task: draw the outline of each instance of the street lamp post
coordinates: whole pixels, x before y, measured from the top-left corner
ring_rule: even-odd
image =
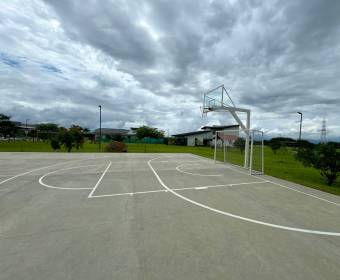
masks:
[[[26,120],[25,124],[26,123],[25,127],[25,131],[26,139],[29,131],[28,130],[28,120],[30,119],[26,119]]]
[[[298,112],[296,113],[300,114],[300,124],[299,137],[299,141],[301,141],[301,136],[302,122],[303,115],[302,112]]]
[[[99,119],[99,151],[101,151],[101,137],[102,137],[101,133],[102,135],[101,130],[101,110],[102,106],[100,105],[98,106],[100,111],[99,114],[100,112]]]

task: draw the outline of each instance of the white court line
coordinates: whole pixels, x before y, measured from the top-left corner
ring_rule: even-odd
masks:
[[[42,167],[35,169],[22,173],[15,175],[7,179],[0,182],[0,185],[4,183],[14,179],[25,175],[39,170],[45,169],[59,165],[64,164],[66,163],[64,162],[60,163],[59,163],[47,166]]]
[[[284,188],[300,193],[314,198],[337,206],[340,206],[340,204],[323,198],[317,196],[301,191],[294,188],[283,185],[279,183],[268,180],[268,182],[269,182],[278,186]],[[256,176],[255,176],[253,177],[260,178]]]
[[[166,190],[162,189],[158,190],[147,191],[131,192],[122,193],[112,194],[96,195],[92,195],[92,196],[88,198],[96,198],[107,197],[124,196],[132,196],[138,194],[143,194],[154,193],[167,192]]]
[[[260,182],[256,181],[256,182],[236,183],[227,184],[223,185],[212,185],[197,187],[174,188],[171,189],[174,190],[178,191],[187,190],[204,190],[212,188],[218,188],[235,186],[242,185],[247,185],[263,183],[267,182],[268,181],[262,182],[263,181]],[[91,198],[109,197],[122,196],[131,196],[140,194],[159,193],[166,193],[169,191],[162,189],[158,189],[160,190],[143,191],[135,192],[129,192],[112,194],[96,195],[92,195]]]
[[[320,235],[335,236],[339,236],[340,238],[340,232],[333,232],[314,230],[305,229],[286,226],[270,223],[237,215],[217,209],[195,201],[184,196],[178,193],[174,190],[169,188],[162,180],[151,164],[152,161],[158,159],[159,157],[148,160],[148,164],[150,168],[159,182],[163,187],[174,195],[190,203],[200,207],[211,211],[217,213],[234,218],[245,221],[266,226],[274,228],[298,232],[314,234]]]
[[[185,161],[178,159],[176,160],[175,158],[174,160],[170,160],[158,161],[160,163],[174,163],[180,161],[182,163],[198,163],[203,161],[201,160],[193,160],[195,161],[191,160]]]
[[[45,169],[56,166],[69,163],[64,161],[59,163],[47,166],[42,167],[35,169],[22,173],[15,175],[7,179],[0,182],[0,185],[4,183],[14,179],[25,175],[36,171]],[[101,157],[94,157],[82,159],[79,159],[71,160],[71,162],[83,161],[84,160],[100,159],[110,157],[112,156],[103,156]],[[67,159],[61,159],[64,160],[69,160]]]
[[[110,161],[110,162],[102,174],[97,182],[88,196],[88,198],[91,198],[93,194],[97,188],[104,177],[106,173],[112,164],[112,161]]]
[[[203,187],[205,186],[201,187],[197,187],[194,189],[199,190],[207,189],[207,187]]]
[[[295,189],[296,188],[286,186],[268,179],[266,180],[258,176],[248,174],[250,173],[248,172],[244,172],[235,168],[237,168],[235,165],[235,167],[223,165],[225,168],[230,169],[236,172],[250,176],[254,177],[261,180],[270,182],[271,183],[280,187],[288,189],[314,198],[337,206],[340,206],[340,204],[333,201],[331,201],[309,193]]]
[[[206,175],[197,173],[193,173],[181,170],[180,167],[184,165],[188,165],[186,164],[181,164],[177,166],[176,169],[178,171],[182,173],[183,173],[196,176],[206,176],[211,177],[222,176],[222,174],[218,174]]]
[[[91,188],[76,188],[72,187],[68,188],[62,187],[58,187],[50,185],[47,184],[43,182],[43,179],[49,175],[56,173],[60,171],[70,170],[75,169],[86,167],[101,166],[99,165],[82,165],[84,166],[79,166],[67,168],[60,169],[49,172],[45,174],[39,178],[39,183],[44,186],[48,188],[56,189],[67,190],[76,190],[93,189]]]

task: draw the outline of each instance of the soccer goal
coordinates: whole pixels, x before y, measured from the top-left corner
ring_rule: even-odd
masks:
[[[263,132],[258,130],[229,130],[217,131],[214,136],[214,158],[215,162],[217,161],[229,163],[236,165],[243,166],[245,158],[249,158],[249,162],[248,169],[250,174],[264,174],[264,153]],[[246,146],[247,139],[249,139],[249,150]],[[247,156],[247,149],[249,154]]]

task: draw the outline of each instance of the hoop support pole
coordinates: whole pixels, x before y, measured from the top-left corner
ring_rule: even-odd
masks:
[[[214,151],[214,162],[216,165],[216,156],[217,142],[217,132],[215,132],[215,136]]]
[[[251,136],[250,151],[250,157],[249,172],[251,176],[252,174],[252,167],[253,163],[252,165],[253,155],[253,143],[254,135],[254,131],[252,131]]]

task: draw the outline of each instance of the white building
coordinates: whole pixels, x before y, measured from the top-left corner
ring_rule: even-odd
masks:
[[[202,127],[200,131],[195,131],[186,133],[176,134],[172,136],[176,138],[176,143],[182,143],[183,145],[192,146],[208,146],[212,145],[215,135],[216,131],[227,130],[234,131],[238,131],[239,129],[239,125],[230,125],[226,126],[206,126]]]

